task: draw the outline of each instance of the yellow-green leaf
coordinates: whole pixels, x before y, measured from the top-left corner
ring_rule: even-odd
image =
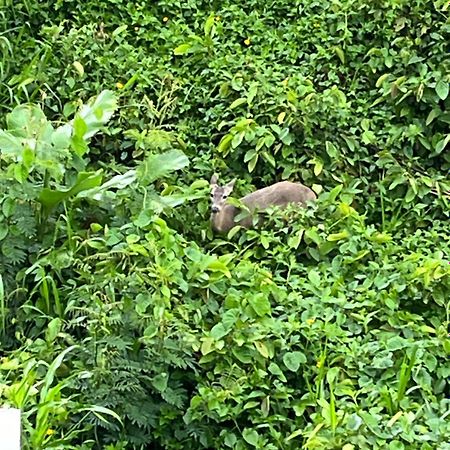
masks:
[[[245,98],[239,98],[237,99],[231,103],[230,108],[231,109],[233,109],[247,102],[247,99]]]
[[[191,50],[192,46],[193,45],[189,44],[185,43],[187,44],[182,44],[175,48],[173,52],[174,52],[175,55],[182,55],[187,53]]]
[[[84,68],[82,64],[78,61],[74,61],[73,64],[74,67],[81,77],[82,76],[83,76],[85,72],[84,73]]]

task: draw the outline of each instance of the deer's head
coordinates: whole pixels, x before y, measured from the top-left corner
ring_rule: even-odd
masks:
[[[218,177],[215,175],[213,175],[210,181],[211,193],[211,202],[212,200],[211,210],[212,214],[220,213],[224,206],[226,202],[226,200],[233,190],[234,186],[236,180],[235,179],[223,186],[218,186]]]

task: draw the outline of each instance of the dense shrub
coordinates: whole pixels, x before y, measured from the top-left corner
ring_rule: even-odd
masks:
[[[0,290],[2,349],[0,392],[3,402],[23,409],[25,448],[180,449],[184,448],[345,449],[449,449],[448,323],[450,283],[449,202],[449,113],[448,2],[362,1],[233,2],[171,1],[147,2],[7,1],[2,11],[0,119]],[[317,202],[306,209],[267,214],[265,227],[259,230],[233,230],[226,236],[213,236],[208,225],[208,180],[214,170],[224,178],[237,177],[236,196],[284,178],[303,182],[322,194]]]

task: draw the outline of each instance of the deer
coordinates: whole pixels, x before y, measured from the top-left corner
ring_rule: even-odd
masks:
[[[317,197],[315,193],[309,188],[300,183],[285,181],[278,182],[267,187],[260,189],[245,196],[239,200],[246,209],[238,207],[227,202],[229,196],[233,190],[236,179],[223,186],[218,185],[218,177],[214,174],[211,178],[210,182],[212,207],[211,208],[211,224],[214,231],[220,233],[225,233],[232,229],[234,226],[239,225],[246,229],[251,228],[254,224],[253,218],[260,211],[265,210],[273,206],[285,207],[289,204],[297,204],[302,207],[306,206],[308,201],[314,201]],[[246,217],[235,220],[244,211],[248,209]],[[261,219],[257,222],[261,223]]]

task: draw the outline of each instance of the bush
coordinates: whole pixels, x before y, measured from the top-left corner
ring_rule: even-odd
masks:
[[[6,117],[0,122],[0,289],[2,349],[0,392],[3,402],[23,409],[25,448],[179,449],[183,448],[346,449],[449,449],[450,431],[448,424],[448,298],[450,290],[448,106],[449,96],[446,2],[375,1],[277,2],[271,5],[255,0],[239,6],[231,2],[85,2],[82,8],[70,0],[58,0],[52,9],[33,1],[7,2],[3,12],[0,106]],[[304,182],[321,194],[317,202],[306,209],[267,213],[264,228],[213,236],[208,223],[208,181],[213,171],[238,179],[235,195],[287,178]]]

